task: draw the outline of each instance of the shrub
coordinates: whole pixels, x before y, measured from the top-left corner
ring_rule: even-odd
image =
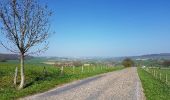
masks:
[[[0,59],[0,62],[7,62],[7,60],[5,59]]]
[[[170,65],[170,60],[166,60],[164,61],[163,61],[162,65],[165,67],[169,67]]]
[[[125,67],[130,67],[134,66],[134,64],[133,60],[129,59],[131,58],[127,58],[122,61],[122,65]]]

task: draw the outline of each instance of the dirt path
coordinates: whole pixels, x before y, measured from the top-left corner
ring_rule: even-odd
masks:
[[[145,97],[143,93],[141,83],[137,73],[137,69],[134,67],[132,68],[127,68],[122,70],[109,73],[100,75],[83,80],[78,81],[70,83],[54,89],[47,92],[23,98],[23,100],[145,100]]]

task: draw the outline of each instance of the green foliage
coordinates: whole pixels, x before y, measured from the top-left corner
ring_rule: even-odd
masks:
[[[127,58],[122,61],[122,65],[125,67],[130,67],[134,66],[134,62],[129,58]]]
[[[59,67],[51,66],[53,65],[48,65],[40,63],[41,61],[36,60],[37,62],[36,64],[33,60],[29,61],[31,60],[27,61],[26,62],[25,68],[26,80],[26,84],[25,88],[21,90],[17,90],[13,85],[13,78],[15,67],[20,65],[18,65],[18,61],[11,61],[0,63],[0,100],[4,100],[17,99],[17,98],[29,95],[36,93],[45,91],[50,89],[56,86],[76,80],[92,76],[103,73],[109,72],[111,71],[123,69],[123,67],[109,67],[107,70],[103,65],[103,69],[101,70],[102,69],[98,66],[95,67],[95,71],[93,70],[94,66],[90,66],[90,68],[86,67],[84,67],[84,71],[85,72],[81,73],[81,67],[75,67],[75,71],[73,74],[73,70],[72,67],[64,67],[64,74],[61,75],[61,71]],[[46,73],[44,73],[44,65],[45,67]]]
[[[170,100],[170,86],[169,86],[166,84],[162,82],[154,77],[149,73],[140,68],[138,68],[138,73],[142,83],[144,90],[145,95],[147,99],[148,100]]]
[[[170,60],[164,60],[162,63],[162,65],[166,67],[170,67]]]
[[[0,62],[7,62],[7,60],[5,59],[0,59]]]

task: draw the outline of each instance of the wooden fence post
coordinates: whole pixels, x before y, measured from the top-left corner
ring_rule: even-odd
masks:
[[[93,68],[93,71],[95,71],[95,65]]]
[[[73,75],[75,72],[75,66],[71,66],[73,67]]]
[[[158,74],[155,70],[155,78],[157,78],[157,74]]]
[[[168,77],[166,73],[166,82],[168,85]]]
[[[159,71],[157,71],[156,74],[156,78],[159,79]]]
[[[61,74],[63,74],[64,68],[62,65],[61,70]]]
[[[48,72],[47,71],[45,65],[43,69],[43,74],[46,76]]]
[[[161,79],[161,72],[160,74],[160,81]]]
[[[84,66],[82,66],[82,69],[81,71],[83,74],[84,70]]]

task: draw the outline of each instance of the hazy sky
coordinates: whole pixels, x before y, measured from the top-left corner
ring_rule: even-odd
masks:
[[[170,0],[47,0],[49,8],[53,10],[52,25],[51,29],[57,33],[52,35],[49,41],[50,41],[49,50],[43,55],[56,56],[117,56],[139,55],[143,54],[158,53],[170,52]],[[4,52],[6,50],[1,50]]]

